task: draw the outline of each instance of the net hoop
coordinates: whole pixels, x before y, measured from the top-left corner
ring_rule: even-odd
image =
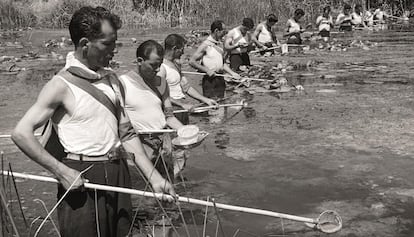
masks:
[[[342,219],[337,212],[331,210],[327,210],[327,211],[322,212],[319,216],[317,220],[316,228],[325,233],[334,233],[342,229]]]

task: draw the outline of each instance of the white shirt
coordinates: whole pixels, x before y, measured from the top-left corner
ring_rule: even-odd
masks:
[[[216,72],[220,72],[222,69],[224,65],[223,53],[224,53],[223,49],[219,47],[219,42],[215,40],[214,40],[212,36],[210,36],[202,43],[206,45],[205,54],[202,59],[202,64],[209,69],[212,70]]]
[[[118,120],[108,109],[85,91],[67,81],[59,75],[55,75],[66,83],[74,97],[75,105],[74,114],[70,117],[65,117],[58,123],[54,123],[55,128],[57,128],[59,139],[66,152],[91,156],[99,156],[107,154],[113,148],[121,145],[118,133]],[[103,76],[109,72],[104,69],[99,70],[95,72],[91,70],[74,57],[74,53],[69,53],[66,64],[65,69],[72,66],[80,68],[92,74]],[[115,94],[107,79],[101,79],[91,84],[96,87],[109,97],[115,103]]]
[[[228,32],[227,37],[230,37],[232,40],[232,45],[243,45],[250,44],[251,38],[250,34],[249,33],[245,33],[247,34],[243,36],[238,26],[237,28],[234,28]],[[242,48],[239,47],[234,49],[230,52],[233,54],[236,54],[243,53],[247,52],[247,47],[244,47]]]
[[[355,25],[359,25],[363,24],[363,20],[362,16],[358,14],[355,12],[354,11],[351,15],[352,19],[352,23]]]
[[[287,24],[288,29],[288,33],[300,33],[301,29],[300,24],[293,19],[288,19]]]
[[[272,33],[269,31],[266,25],[266,22],[262,22],[264,23],[260,23],[257,27],[261,27],[260,33],[259,33],[258,37],[258,41],[264,44],[265,43],[272,43],[273,41]]]
[[[324,30],[329,31],[331,30],[331,24],[333,24],[333,21],[332,16],[328,15],[330,16],[327,18],[323,16],[319,16],[316,21],[316,23],[318,26],[318,30],[320,31]]]
[[[162,109],[162,101],[151,88],[147,86],[143,80],[136,72],[125,74],[120,76],[120,80],[124,83],[125,93],[125,109],[130,119],[132,125],[137,133],[141,130],[156,130],[164,128],[166,125],[166,121],[164,113]]]
[[[181,75],[177,70],[177,69],[165,63],[164,62],[161,66],[165,71],[166,79],[169,89],[170,93],[170,97],[173,99],[181,99],[185,98],[185,93],[189,88],[190,87],[188,82],[186,78],[181,76]]]

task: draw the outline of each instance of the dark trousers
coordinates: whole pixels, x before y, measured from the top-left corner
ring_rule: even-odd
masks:
[[[221,76],[216,76],[210,77],[206,75],[202,78],[202,86],[203,94],[205,97],[212,98],[224,98],[225,91],[226,85],[224,78]]]
[[[274,49],[270,50],[264,50],[260,51],[260,55],[263,55],[267,52],[274,52]],[[263,44],[268,48],[269,48],[273,47],[273,43],[272,42],[268,42]]]
[[[320,31],[319,34],[321,37],[330,37],[330,31],[324,29]]]
[[[96,191],[88,189],[84,191],[70,191],[58,207],[58,215],[61,237],[93,237],[98,236],[98,230],[101,237],[122,237],[127,236],[132,220],[131,215],[132,211],[132,207],[130,195],[115,192],[103,191]],[[83,176],[92,183],[130,188],[131,182],[126,160],[120,159],[114,161],[92,162],[79,161],[64,159],[61,161],[71,168],[81,171],[93,165]],[[58,199],[60,199],[66,190],[60,185],[58,187]],[[99,223],[99,230],[98,225],[96,219]]]
[[[188,125],[189,123],[189,113],[187,112],[183,112],[179,113],[174,113],[174,116],[184,125]],[[183,110],[183,108],[181,106],[173,105],[174,110]]]
[[[296,36],[297,37],[291,37],[287,40],[287,44],[293,44],[300,45],[302,44],[302,40],[301,38]]]
[[[244,65],[246,66],[250,66],[251,64],[249,56],[247,52],[246,53],[236,54],[231,54],[230,57],[230,68],[235,71],[240,71],[240,66]]]
[[[353,28],[352,25],[342,25],[339,27],[339,31],[352,31]]]

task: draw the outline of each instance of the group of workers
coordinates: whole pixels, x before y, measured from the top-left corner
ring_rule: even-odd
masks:
[[[130,188],[131,184],[126,157],[130,158],[151,185],[154,192],[162,192],[172,195],[164,197],[168,201],[172,201],[171,196],[175,196],[172,182],[184,167],[187,154],[183,149],[174,149],[171,144],[171,138],[168,133],[142,134],[142,131],[161,130],[168,127],[177,130],[189,123],[188,113],[175,113],[176,108],[191,111],[195,106],[190,97],[210,106],[217,106],[217,99],[224,98],[226,83],[222,74],[227,74],[237,80],[241,80],[240,72],[242,66],[250,65],[249,52],[253,43],[264,51],[279,43],[272,28],[278,19],[274,14],[270,14],[265,22],[259,23],[255,29],[253,19],[244,18],[241,25],[226,33],[226,27],[223,21],[217,20],[211,24],[210,35],[204,40],[191,57],[190,64],[193,68],[205,74],[202,80],[202,94],[191,86],[181,70],[180,59],[184,52],[186,41],[183,36],[176,34],[167,35],[162,45],[153,40],[148,40],[140,44],[136,50],[137,68],[119,76],[107,67],[116,50],[117,31],[121,28],[121,22],[118,16],[103,7],[82,7],[74,13],[69,25],[69,30],[75,49],[67,55],[65,67],[46,84],[33,105],[18,123],[11,138],[26,155],[52,173],[60,182],[58,190],[58,198],[63,200],[57,209],[61,235],[74,237],[87,236],[128,236],[132,219],[131,214],[132,208],[130,195],[106,191],[86,190],[82,188],[85,182]],[[51,155],[34,136],[34,131],[47,123],[50,120],[58,141],[64,149],[65,156],[57,158]],[[288,19],[286,36],[288,43],[300,44],[302,29],[298,21],[306,14],[299,8],[292,19]],[[346,6],[336,22],[345,31],[349,25],[364,24],[357,21],[360,14],[359,7],[350,15]],[[321,36],[328,37],[333,24],[329,6],[317,20]]]

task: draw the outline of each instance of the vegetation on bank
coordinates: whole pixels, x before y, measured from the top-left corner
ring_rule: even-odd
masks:
[[[289,18],[297,7],[306,11],[305,21],[312,22],[320,14],[322,6],[329,5],[338,11],[344,3],[342,0],[91,0],[87,1],[81,0],[0,0],[0,21],[2,29],[8,29],[32,26],[48,28],[66,28],[73,12],[80,7],[87,4],[94,5],[101,5],[112,10],[121,16],[125,27],[132,28],[141,28],[150,27],[154,28],[171,27],[206,26],[215,19],[221,19],[230,25],[238,24],[241,19],[248,16],[258,21],[263,20],[265,16],[271,12],[276,13],[282,22]],[[400,15],[404,11],[414,8],[414,1],[410,0],[349,0],[345,2],[354,5],[358,3],[370,8],[383,4],[389,13]]]

